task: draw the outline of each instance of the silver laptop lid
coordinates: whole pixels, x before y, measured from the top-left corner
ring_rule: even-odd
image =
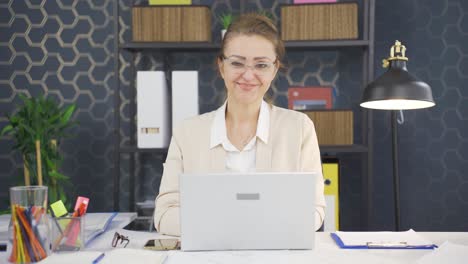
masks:
[[[315,234],[314,224],[315,214],[315,178],[317,174],[312,173],[285,172],[281,173],[227,173],[205,174],[180,174],[180,207],[181,241],[182,250],[230,250],[253,249],[310,249],[314,248]]]

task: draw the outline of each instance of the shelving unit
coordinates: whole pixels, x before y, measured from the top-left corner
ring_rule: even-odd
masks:
[[[352,48],[363,49],[362,60],[363,69],[362,88],[373,79],[374,36],[375,0],[363,0],[361,17],[362,25],[362,39],[356,40],[305,41],[285,41],[285,46],[288,51],[317,50],[338,50]],[[370,111],[362,109],[361,144],[339,146],[320,146],[321,153],[355,153],[362,156],[362,167],[364,172],[362,176],[362,209],[361,214],[366,218],[361,229],[366,229],[371,215],[372,157],[372,130],[369,122],[372,118]],[[155,153],[165,155],[168,149],[140,149],[136,147],[135,126],[130,126],[130,146],[120,147],[120,114],[118,110],[121,104],[120,99],[120,78],[115,78],[118,80],[115,103],[116,143],[114,185],[114,210],[120,210],[119,201],[120,191],[119,187],[120,179],[120,154],[130,154],[129,177],[130,199],[129,197],[130,210],[134,212],[135,200],[135,153]],[[141,43],[137,42],[121,43],[115,40],[117,59],[122,50],[132,53],[130,87],[130,98],[135,98],[135,53],[143,51],[154,51],[170,53],[175,52],[214,52],[220,48],[219,44],[203,42],[187,42]],[[136,103],[131,99],[130,108],[130,123],[135,125]],[[118,59],[116,60],[115,73],[118,77],[120,67]],[[120,10],[114,10],[114,14],[118,17]],[[119,33],[119,26],[116,21],[115,29]],[[241,13],[245,3],[241,2]]]

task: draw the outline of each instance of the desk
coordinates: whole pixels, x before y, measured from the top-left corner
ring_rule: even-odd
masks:
[[[359,250],[341,249],[336,246],[329,233],[325,232],[317,232],[316,248],[312,251],[304,250],[293,250],[233,251],[201,252],[192,252],[172,251],[168,252],[168,258],[165,264],[177,264],[181,263],[200,264],[215,264],[234,263],[238,264],[249,263],[335,263],[399,263],[413,263],[426,254],[430,253],[433,250]],[[450,241],[454,243],[468,246],[468,232],[421,232],[420,234],[425,238],[438,245],[446,241]],[[130,231],[126,230],[116,230],[120,233],[129,237],[130,242],[127,248],[141,249],[147,240],[166,236],[162,236],[156,233]],[[110,243],[114,234],[107,233],[98,238],[94,246],[103,250],[111,250]]]
[[[193,252],[169,251],[165,264],[177,264],[181,263],[200,264],[207,264],[214,263],[218,264],[231,263],[241,264],[246,263],[328,263],[336,264],[340,263],[413,263],[426,254],[430,253],[431,250],[348,250],[338,248],[328,232],[317,232],[316,248],[312,251],[304,250],[293,250],[233,251],[203,252]],[[141,249],[147,240],[162,237],[167,237],[155,233],[131,231],[120,229],[125,226],[136,214],[122,214],[115,218],[108,232],[104,233],[89,245],[85,250],[98,251],[103,251],[112,250],[111,243],[115,231],[120,233],[129,237],[130,241],[128,248]],[[440,246],[445,241],[468,246],[468,232],[419,232],[423,237]],[[4,253],[0,253],[0,263],[6,263],[7,255]]]

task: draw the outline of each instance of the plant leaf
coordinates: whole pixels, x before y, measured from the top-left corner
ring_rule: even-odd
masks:
[[[66,124],[70,119],[76,107],[76,105],[74,104],[70,105],[69,105],[65,110],[61,118],[61,122],[62,124]]]
[[[9,125],[5,126],[2,130],[0,134],[1,135],[3,136],[4,135],[9,132],[11,133],[12,129],[13,131],[13,127],[10,123]]]

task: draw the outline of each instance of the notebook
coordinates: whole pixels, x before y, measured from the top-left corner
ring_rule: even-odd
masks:
[[[185,251],[200,250],[234,250],[257,249],[310,249],[314,248],[315,234],[314,222],[315,216],[315,178],[319,175],[312,173],[284,172],[286,173],[227,173],[205,174],[180,174],[180,211],[181,233],[181,249]]]

